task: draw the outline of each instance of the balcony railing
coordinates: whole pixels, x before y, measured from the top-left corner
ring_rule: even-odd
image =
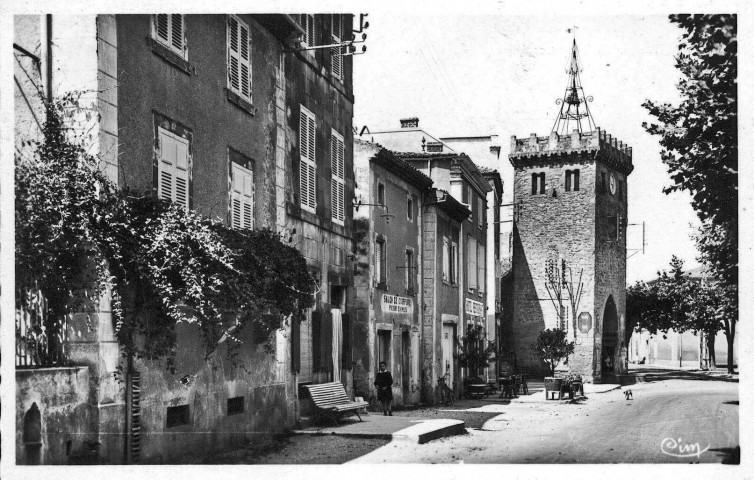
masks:
[[[15,364],[17,368],[42,368],[64,366],[68,365],[66,341],[67,318],[51,318],[48,314],[46,300],[39,290],[27,288],[18,288],[16,292],[16,316],[15,327],[16,347]]]

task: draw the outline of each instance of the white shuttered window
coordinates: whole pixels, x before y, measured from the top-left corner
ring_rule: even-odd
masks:
[[[479,293],[483,293],[485,289],[486,273],[486,249],[484,245],[478,245],[478,273],[479,271],[478,280],[478,289]]]
[[[332,130],[331,137],[331,167],[332,171],[331,190],[331,202],[332,218],[335,223],[343,225],[345,218],[345,184],[344,161],[344,141],[343,136]]]
[[[189,209],[189,143],[187,139],[178,136],[159,127],[158,131],[159,139],[159,155],[160,159],[158,169],[158,197],[181,205],[185,208]]]
[[[254,223],[253,208],[254,210],[253,195],[254,190],[253,183],[253,172],[235,162],[231,162],[232,166],[231,199],[231,222],[232,228],[239,229],[253,229]]]
[[[338,79],[342,79],[343,62],[343,58],[341,55],[342,51],[342,47],[331,48],[331,74]],[[342,35],[342,15],[336,14],[331,14],[331,21],[332,44],[337,44],[341,43]]]
[[[227,58],[228,88],[235,93],[247,100],[251,101],[251,72],[250,49],[250,33],[248,25],[235,15],[228,16],[227,41]]]
[[[185,25],[184,16],[179,14],[159,14],[153,15],[154,25],[154,37],[158,42],[177,54],[184,58],[185,36]]]
[[[469,292],[477,288],[477,241],[469,235],[468,239],[467,262],[467,284]]]
[[[315,155],[316,147],[315,142],[316,130],[315,115],[301,104],[300,111],[299,146],[300,148],[300,204],[302,208],[315,214],[316,208],[316,162]]]

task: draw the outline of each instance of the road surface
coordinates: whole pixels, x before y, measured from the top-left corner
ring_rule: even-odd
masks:
[[[626,400],[623,389],[591,394],[583,403],[573,404],[543,401],[544,394],[540,392],[530,398],[522,397],[506,405],[493,405],[481,408],[498,409],[499,415],[487,421],[481,429],[470,430],[469,434],[435,441],[422,445],[393,442],[353,461],[357,463],[674,463],[738,463],[738,383],[702,377],[670,374],[663,377],[655,377],[655,381],[624,387],[633,390],[633,400]]]

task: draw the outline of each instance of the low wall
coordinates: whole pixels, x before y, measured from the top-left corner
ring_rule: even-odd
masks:
[[[16,464],[50,464],[91,463],[88,458],[96,458],[97,448],[97,437],[95,421],[89,399],[89,367],[70,367],[21,370],[16,370]]]

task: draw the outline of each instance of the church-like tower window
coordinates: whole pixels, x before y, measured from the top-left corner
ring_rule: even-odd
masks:
[[[531,193],[532,195],[541,194],[545,194],[545,172],[539,173],[532,173],[532,180]]]
[[[579,191],[579,183],[580,169],[575,169],[573,170],[566,170],[565,181],[565,192],[574,191]]]

